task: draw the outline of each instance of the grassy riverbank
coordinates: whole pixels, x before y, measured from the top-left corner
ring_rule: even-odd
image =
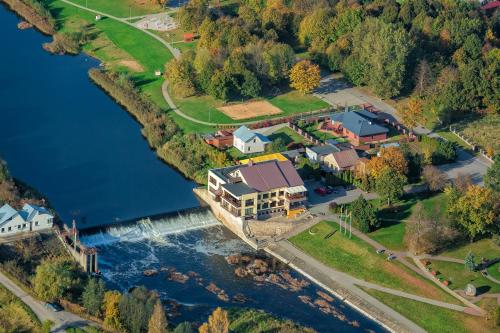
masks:
[[[29,307],[13,294],[1,285],[0,286],[0,331],[5,332],[22,332],[41,333],[42,331],[41,322],[33,311]]]
[[[51,14],[41,3],[34,0],[1,0],[8,5],[8,7],[34,26],[43,33],[51,35],[55,33],[56,29],[55,21]]]

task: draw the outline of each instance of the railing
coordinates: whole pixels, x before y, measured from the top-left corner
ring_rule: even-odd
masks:
[[[285,198],[289,200],[304,199],[306,198],[306,195],[301,193],[302,194],[287,194],[286,193]]]
[[[224,194],[223,196],[224,200],[225,200],[231,204],[232,205],[239,208],[240,206],[241,208],[241,201],[239,200],[237,200],[231,196],[227,194]]]

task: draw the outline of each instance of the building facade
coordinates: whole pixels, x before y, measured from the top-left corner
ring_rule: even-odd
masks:
[[[271,142],[267,137],[259,133],[252,131],[245,126],[242,126],[233,133],[233,146],[243,153],[247,154],[258,153],[264,152],[267,144]]]
[[[13,208],[10,205],[6,204],[0,208],[0,237],[13,235],[25,232],[45,230],[52,228],[54,217],[46,208],[29,204],[25,204],[22,209],[23,210],[18,211]]]
[[[208,174],[208,191],[212,199],[219,203],[221,207],[237,218],[246,219],[264,219],[274,216],[282,216],[293,217],[305,211],[307,203],[307,191],[302,180],[290,161],[279,161],[273,160],[260,163],[249,162],[245,165],[210,170]]]
[[[333,114],[330,118],[334,127],[342,131],[342,135],[346,137],[352,144],[357,146],[374,142],[382,141],[387,139],[388,129],[376,123],[378,117],[370,112],[365,110],[359,110],[357,111],[347,111],[337,114]]]

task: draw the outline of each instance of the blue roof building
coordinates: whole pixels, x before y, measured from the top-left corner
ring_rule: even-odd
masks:
[[[358,145],[375,141],[385,140],[389,131],[388,129],[375,123],[375,121],[378,117],[370,112],[365,110],[360,110],[358,111],[347,111],[340,113],[332,114],[330,118],[333,124],[341,126],[343,133],[353,144]]]

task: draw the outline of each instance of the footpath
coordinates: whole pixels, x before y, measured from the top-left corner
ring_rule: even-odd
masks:
[[[32,309],[41,322],[48,320],[55,322],[51,332],[65,332],[67,328],[76,327],[82,328],[88,326],[92,326],[96,323],[84,319],[74,314],[64,311],[55,312],[45,307],[43,302],[37,300],[28,294],[2,273],[0,271],[0,283],[7,289],[23,301],[26,305]]]

